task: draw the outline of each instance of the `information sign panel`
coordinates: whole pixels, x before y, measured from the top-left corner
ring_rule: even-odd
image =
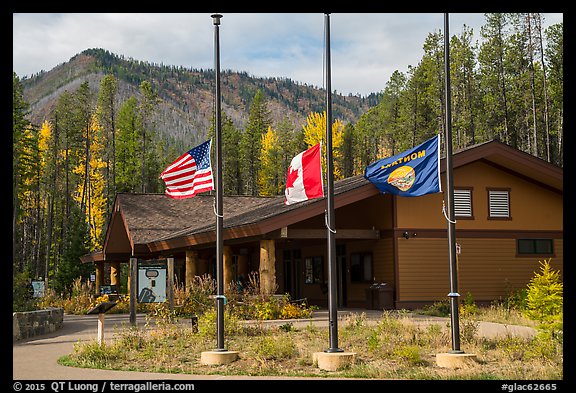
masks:
[[[156,263],[140,263],[138,267],[138,303],[160,303],[166,301],[167,268],[165,264],[158,262]]]
[[[32,281],[33,295],[34,298],[39,298],[44,296],[44,291],[45,285],[44,281]]]

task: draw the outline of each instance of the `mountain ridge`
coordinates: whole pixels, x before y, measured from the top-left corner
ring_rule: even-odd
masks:
[[[98,92],[102,78],[109,73],[118,79],[118,103],[124,102],[132,95],[139,96],[139,84],[147,79],[161,100],[154,120],[159,131],[178,139],[200,141],[206,136],[211,123],[214,105],[214,70],[189,68],[151,63],[124,57],[100,48],[91,48],[77,54],[68,61],[60,64],[49,71],[43,71],[22,80],[25,98],[31,107],[30,120],[35,125],[48,119],[62,91],[74,91],[82,82],[87,81],[92,91]],[[298,83],[283,77],[254,77],[243,71],[221,70],[221,85],[222,109],[238,128],[244,128],[247,121],[251,102],[257,90],[262,90],[274,127],[287,118],[292,122],[294,129],[303,126],[310,112],[323,112],[325,108],[325,90],[316,87]],[[379,102],[380,93],[373,93],[365,97],[332,93],[332,107],[334,119],[355,123],[361,115]]]

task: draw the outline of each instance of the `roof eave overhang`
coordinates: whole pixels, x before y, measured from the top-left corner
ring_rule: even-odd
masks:
[[[323,214],[326,209],[326,198],[322,198],[313,201],[300,207],[257,221],[223,229],[223,236],[224,240],[247,238],[259,236],[263,236],[271,232],[304,220]],[[216,241],[216,235],[214,230],[161,240],[150,242],[147,245],[151,253],[164,252],[168,250],[188,248],[214,242]],[[357,188],[347,191],[335,196],[334,201],[335,209],[378,194],[380,193],[378,189],[370,183],[368,183]]]

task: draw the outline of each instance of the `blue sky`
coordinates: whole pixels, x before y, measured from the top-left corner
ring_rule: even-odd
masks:
[[[13,17],[13,69],[21,78],[43,70],[47,71],[89,48],[102,48],[116,54],[144,61],[195,68],[212,69],[214,64],[214,28],[210,13],[143,13],[67,13],[61,14],[15,13]],[[395,70],[406,72],[409,65],[417,65],[423,54],[422,46],[427,34],[444,29],[444,13],[334,13],[330,15],[331,31],[331,53],[332,89],[340,93],[365,95],[382,90]],[[239,70],[258,77],[285,77],[297,82],[320,87],[324,86],[324,13],[223,13],[220,28],[221,69]],[[476,39],[480,39],[480,27],[486,22],[482,13],[450,13],[450,35],[460,34],[464,24],[474,29]],[[544,13],[544,27],[563,21],[563,14]]]

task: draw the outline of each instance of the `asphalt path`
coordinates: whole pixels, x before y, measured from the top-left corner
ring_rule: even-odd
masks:
[[[264,377],[180,374],[125,371],[117,371],[71,367],[58,364],[57,360],[62,356],[72,353],[76,343],[96,340],[98,332],[98,315],[64,315],[64,320],[62,328],[52,333],[13,342],[13,381],[38,380],[64,381],[75,380],[138,380],[142,381],[155,380],[212,380],[283,379],[318,379],[314,378]],[[534,330],[528,327],[483,322],[479,324],[477,333],[482,336],[493,337],[500,335],[512,335],[528,337],[534,335]],[[118,329],[129,326],[129,315],[123,314],[106,314],[104,324],[104,341],[112,340]],[[311,319],[301,320],[291,320],[295,327],[307,325],[311,322],[319,326],[328,326],[328,315],[326,311],[319,310],[315,312]],[[339,319],[350,313],[365,313],[368,323],[376,323],[383,313],[375,310],[338,311]],[[449,324],[449,318],[439,318],[415,315],[409,315],[415,322],[421,324],[428,324],[432,323]],[[136,319],[138,326],[144,326],[146,322],[144,314],[138,314]],[[266,321],[267,324],[284,324],[289,321]]]

